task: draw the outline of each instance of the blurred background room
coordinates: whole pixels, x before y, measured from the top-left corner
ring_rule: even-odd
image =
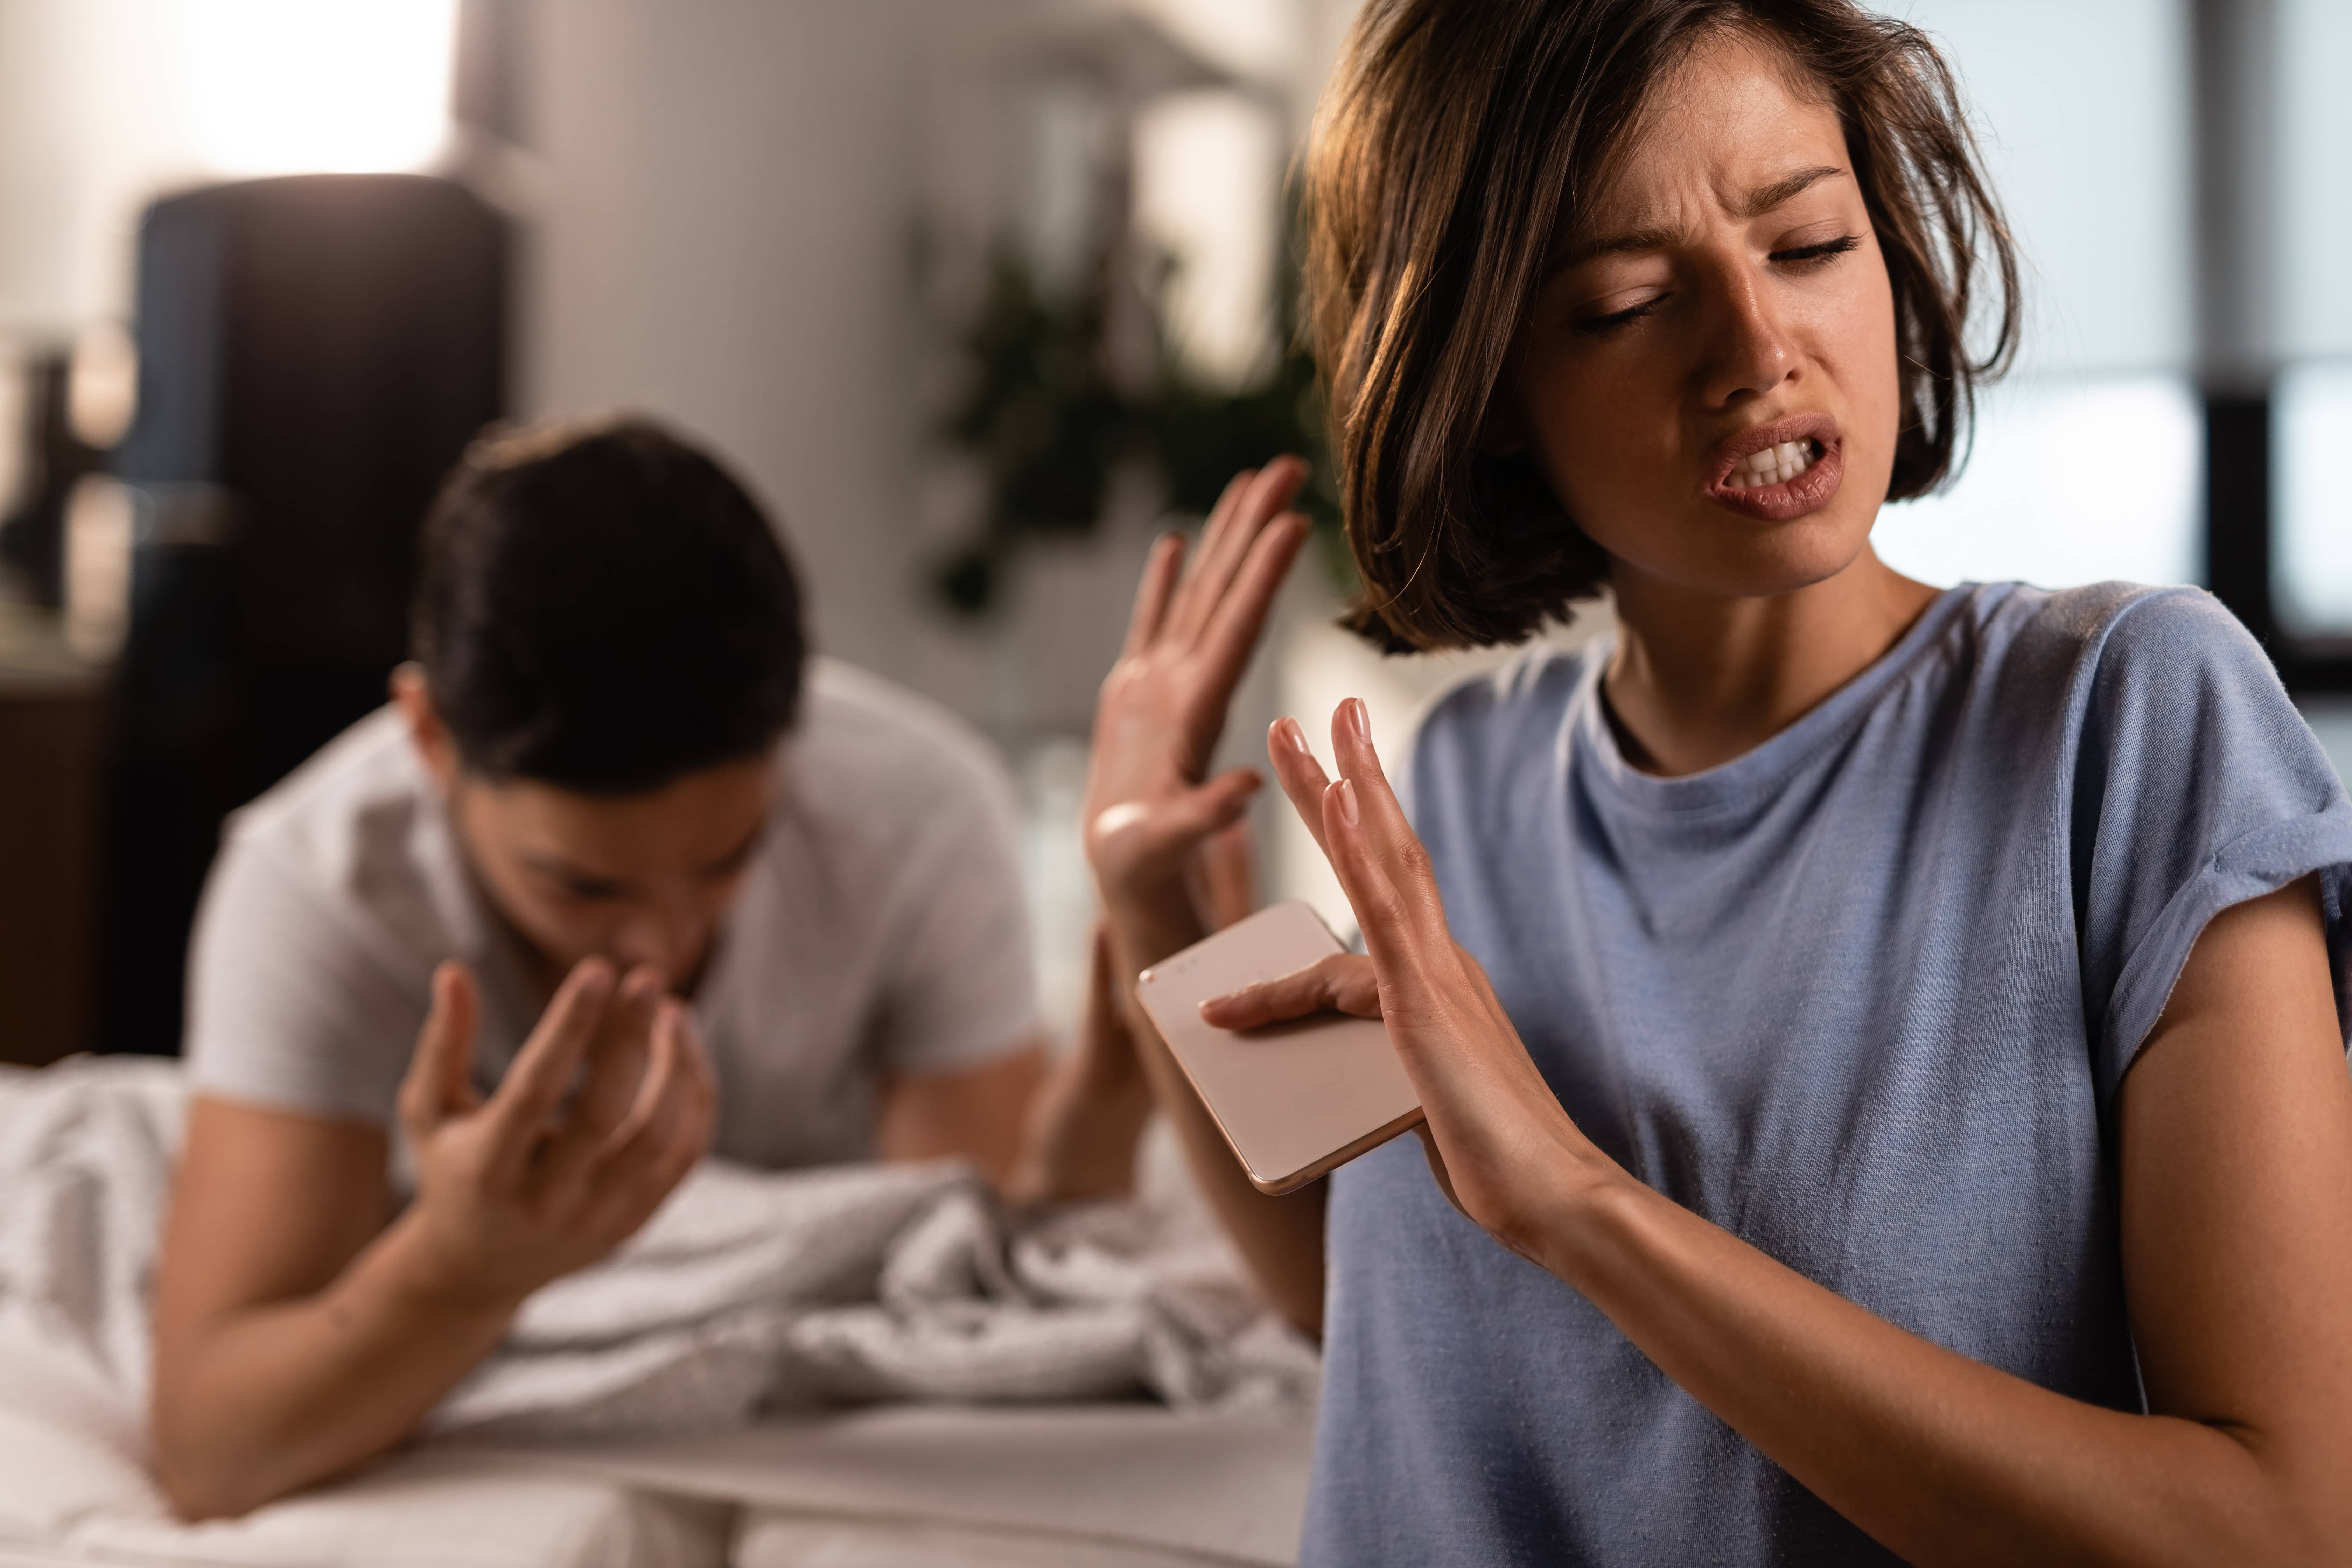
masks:
[[[1043,984],[1058,1020],[1076,1011],[1091,901],[1075,830],[1090,707],[1154,531],[1203,512],[1233,468],[1319,442],[1311,364],[1295,346],[1286,178],[1354,6],[1337,0],[0,0],[0,1060],[177,1048],[183,944],[220,820],[378,701],[402,647],[415,524],[436,478],[487,421],[646,409],[714,447],[782,519],[813,595],[820,647],[947,703],[1003,746],[1024,790]],[[2352,6],[2336,0],[1887,0],[1948,46],[2031,267],[2025,356],[1983,407],[1973,461],[1950,493],[1888,510],[1876,539],[1894,564],[1922,578],[2204,583],[2262,637],[2342,766],[2352,766],[2352,494],[2331,470],[2352,442],[2351,96],[2327,86],[2352,48]],[[1481,658],[1380,661],[1330,626],[1348,570],[1329,531],[1297,570],[1225,745],[1247,761],[1270,717],[1363,694],[1392,744],[1428,690]],[[1302,835],[1263,812],[1265,889],[1346,911]],[[1557,636],[1606,626],[1601,605]]]

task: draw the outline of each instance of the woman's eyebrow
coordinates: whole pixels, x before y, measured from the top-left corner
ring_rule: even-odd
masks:
[[[1770,212],[1823,179],[1844,177],[1846,171],[1837,166],[1817,166],[1798,171],[1751,191],[1739,211],[1739,216],[1754,219]]]
[[[1546,269],[1555,275],[1606,255],[1646,252],[1671,247],[1681,237],[1677,230],[1661,226],[1633,229],[1615,236],[1580,241],[1556,253]]]
[[[1603,256],[1653,251],[1670,247],[1682,237],[1676,230],[1662,226],[1638,227],[1614,236],[1582,240],[1559,250],[1546,264],[1546,274],[1550,277]],[[1845,169],[1823,164],[1800,170],[1750,191],[1738,209],[1737,216],[1748,220],[1769,213],[1822,180],[1845,177]]]

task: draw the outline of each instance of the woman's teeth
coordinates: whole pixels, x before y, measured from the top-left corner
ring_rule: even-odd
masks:
[[[1729,489],[1758,488],[1785,483],[1809,469],[1816,459],[1813,441],[1807,439],[1782,443],[1755,453],[1738,462],[1723,483]]]

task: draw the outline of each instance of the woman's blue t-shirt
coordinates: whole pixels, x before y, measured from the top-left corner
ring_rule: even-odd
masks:
[[[1969,585],[1944,594],[1885,657],[1780,734],[1727,765],[1679,779],[1645,775],[1625,763],[1598,699],[1608,647],[1534,655],[1441,699],[1423,723],[1410,775],[1414,817],[1435,864],[1454,934],[1484,965],[1539,1068],[1583,1131],[1641,1180],[1847,1299],[1925,1338],[2069,1395],[2125,1410],[2142,1407],[2119,1272],[2112,1099],[2205,923],[2216,911],[2318,870],[2343,1012],[2352,804],[2258,647],[2215,600],[2195,590]],[[1304,1561],[1310,1564],[1833,1564],[1893,1559],[1667,1379],[1572,1289],[1495,1244],[1446,1204],[1411,1139],[1344,1167],[1331,1182],[1325,1391]]]

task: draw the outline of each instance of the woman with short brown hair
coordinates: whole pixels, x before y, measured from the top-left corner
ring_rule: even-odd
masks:
[[[1864,16],[1843,0],[1757,6],[1654,0],[1632,5],[1372,6],[1319,116],[1307,184],[1313,330],[1333,397],[1350,536],[1368,591],[1352,625],[1388,651],[1518,643],[1607,580],[1609,555],[1572,524],[1524,452],[1498,451],[1488,429],[1520,316],[1537,288],[1573,258],[1559,248],[1587,228],[1601,175],[1656,83],[1705,36],[1747,13],[1790,71],[1791,90],[1835,109],[1858,196],[1884,264],[1895,314],[1899,425],[1885,500],[1920,496],[1951,475],[1978,379],[2004,368],[2017,342],[2018,270],[2009,235],[1980,173],[1947,66],[1921,33]],[[1983,353],[1972,357],[1963,338],[1988,302],[1992,315]]]
[[[2352,805],[2251,638],[2197,591],[1913,583],[1870,551],[1877,510],[1950,472],[1973,386],[2012,346],[2015,268],[1940,60],[1920,34],[1841,0],[1370,0],[1318,124],[1307,189],[1317,343],[1331,390],[1348,533],[1366,586],[1353,624],[1391,649],[1513,642],[1606,584],[1619,629],[1579,653],[1540,649],[1440,698],[1419,731],[1407,820],[1353,701],[1334,718],[1335,783],[1288,719],[1269,738],[1276,774],[1341,878],[1369,949],[1207,1005],[1209,1021],[1236,1029],[1329,1007],[1381,1018],[1426,1110],[1423,1151],[1395,1142],[1283,1200],[1252,1192],[1163,1049],[1144,1062],[1221,1215],[1272,1298],[1326,1342],[1326,1381],[1307,1563],[2339,1562],[2352,1550],[2352,1102],[2337,978],[2351,972]],[[1087,845],[1125,963],[1139,969],[1199,937],[1185,868],[1202,837],[1241,812],[1253,775],[1204,776],[1229,697],[1305,526],[1285,509],[1303,473],[1288,460],[1235,481],[1186,574],[1174,541],[1154,557],[1097,713]]]

